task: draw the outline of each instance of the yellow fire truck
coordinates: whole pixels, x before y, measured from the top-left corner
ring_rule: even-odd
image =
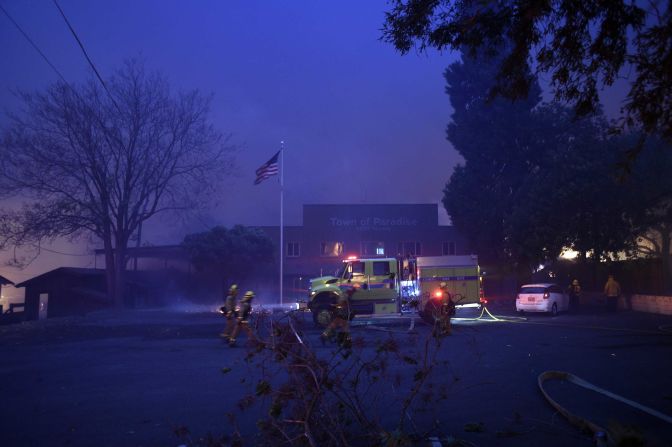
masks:
[[[312,312],[314,322],[322,327],[328,325],[334,317],[334,307],[338,300],[351,292],[349,300],[350,318],[360,315],[400,315],[407,311],[417,311],[424,320],[432,323],[441,295],[438,284],[445,282],[457,308],[481,306],[484,300],[482,292],[482,280],[476,255],[468,256],[432,256],[413,258],[372,258],[362,259],[351,257],[345,259],[333,276],[324,276],[310,280],[308,307]]]

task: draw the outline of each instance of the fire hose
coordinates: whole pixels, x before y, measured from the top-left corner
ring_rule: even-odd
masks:
[[[572,424],[583,430],[589,430],[593,435],[598,445],[615,445],[614,439],[610,437],[608,431],[595,423],[577,415],[571,412],[554,400],[544,388],[544,383],[551,380],[564,380],[587,389],[601,394],[628,405],[666,422],[672,425],[672,417],[604,389],[598,387],[570,373],[561,371],[545,371],[538,376],[538,386],[543,395],[551,405]]]
[[[511,321],[527,321],[527,317],[509,316],[497,316],[492,314],[485,305],[482,305],[480,315],[477,317],[472,318],[458,317],[453,317],[452,320],[465,321],[490,321],[494,322]],[[485,318],[486,313],[490,318],[490,319]]]

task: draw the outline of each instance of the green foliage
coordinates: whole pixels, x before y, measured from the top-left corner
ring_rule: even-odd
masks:
[[[636,249],[639,255],[650,257],[659,257],[661,261],[663,287],[665,291],[672,290],[672,262],[670,261],[672,240],[672,175],[672,155],[669,145],[658,139],[649,139],[646,149],[639,158],[633,168],[629,181],[632,187],[627,200],[628,205],[625,211],[625,217],[632,227],[632,232],[635,237]]]
[[[461,50],[464,62],[451,65],[446,72],[447,88],[455,113],[447,135],[465,162],[457,167],[445,189],[443,202],[456,227],[465,234],[483,261],[498,263],[511,261],[526,268],[557,258],[562,247],[571,247],[584,254],[592,252],[595,259],[605,259],[620,251],[633,252],[633,240],[647,242],[650,255],[660,256],[668,288],[672,277],[670,254],[672,227],[672,195],[670,184],[669,144],[660,142],[672,140],[672,12],[670,2],[527,1],[485,2],[474,0],[393,0],[383,27],[383,38],[404,54],[416,46],[421,52],[429,48]],[[615,129],[623,136],[616,138],[602,116],[598,93],[601,87],[612,85],[625,68],[631,69],[630,88]],[[559,106],[541,106],[536,77],[530,75],[530,62],[540,72],[549,73],[556,100],[574,107],[573,113]],[[615,182],[616,166],[632,177],[624,183]],[[641,135],[623,132],[639,128]]]
[[[413,439],[405,433],[399,430],[395,430],[391,432],[384,431],[380,433],[380,437],[379,444],[382,447],[410,447],[415,444]]]
[[[255,392],[256,397],[257,396],[265,396],[271,394],[272,390],[271,386],[269,382],[265,380],[260,380],[257,384]]]
[[[229,229],[222,226],[217,226],[208,231],[187,235],[182,244],[190,255],[191,260],[198,270],[213,269],[225,271],[233,277],[241,277],[255,265],[271,263],[274,247],[271,239],[260,229],[237,225]]]
[[[259,430],[254,445],[296,445],[319,446],[374,445],[397,447],[419,445],[430,434],[439,430],[438,422],[427,422],[427,412],[448,396],[444,393],[434,392],[433,380],[445,377],[445,370],[438,376],[433,374],[441,344],[428,337],[424,342],[400,343],[399,337],[391,334],[378,341],[369,349],[364,349],[364,341],[360,339],[348,346],[334,342],[331,349],[316,349],[301,328],[302,321],[292,313],[278,320],[272,320],[263,314],[258,320],[260,331],[259,343],[267,348],[260,350],[252,347],[248,354],[251,368],[261,373],[260,381],[249,385],[250,394],[239,402],[239,409],[246,410],[256,404],[261,405],[266,416],[256,424]],[[381,417],[378,413],[382,400],[388,415]],[[417,370],[416,364],[424,365]]]
[[[477,423],[469,423],[465,424],[464,429],[465,432],[482,433],[486,431],[485,426],[483,422],[479,422]]]
[[[447,83],[446,92],[449,96],[454,113],[447,129],[447,137],[466,162],[457,167],[444,191],[443,203],[455,226],[466,235],[472,247],[484,260],[493,261],[505,259],[505,216],[509,213],[514,194],[520,187],[539,154],[530,128],[534,121],[533,110],[540,101],[540,88],[535,84],[534,91],[527,100],[514,103],[500,98],[489,100],[488,90],[496,74],[496,64],[484,57],[465,57],[463,62],[453,63],[444,74]]]
[[[646,150],[635,164],[629,181],[633,185],[628,216],[634,227],[640,232],[662,224],[672,228],[672,175],[672,155],[669,150],[670,146],[660,139],[650,139]]]
[[[570,247],[584,253],[592,250],[597,258],[628,248],[631,228],[623,215],[628,190],[626,186],[617,182],[614,173],[619,140],[609,136],[606,120],[598,113],[578,121],[568,109],[557,105],[539,105],[539,87],[534,83],[533,95],[524,101],[512,102],[500,98],[489,100],[487,91],[496,74],[497,60],[465,56],[462,61],[452,64],[445,73],[448,94],[455,112],[448,127],[448,138],[465,160],[464,164],[457,167],[445,188],[443,202],[456,227],[467,236],[473,247],[486,262],[513,262],[526,269],[557,258],[563,247]]]
[[[556,99],[571,104],[579,116],[589,115],[599,110],[599,91],[601,87],[612,85],[625,68],[633,69],[634,76],[630,83],[630,90],[624,104],[621,125],[643,129],[648,134],[660,133],[668,140],[672,139],[672,29],[672,10],[669,2],[591,1],[576,2],[557,0],[536,1],[514,0],[503,2],[472,0],[393,0],[383,27],[383,40],[393,44],[401,53],[408,53],[415,45],[422,51],[428,48],[461,50],[471,56],[478,54],[501,54],[501,43],[509,40],[512,44],[499,59],[497,72],[488,93],[514,99],[528,99],[536,81],[528,77],[528,63],[532,60],[540,71],[550,73]]]
[[[537,145],[540,156],[515,195],[511,213],[506,220],[507,247],[512,258],[534,265],[557,258],[563,247],[572,248],[582,253],[592,251],[596,259],[604,258],[616,252],[629,249],[631,228],[623,218],[623,212],[630,185],[618,182],[614,174],[614,167],[618,150],[618,140],[608,137],[606,121],[599,115],[576,121],[567,109],[557,106],[545,106],[537,109],[534,114],[540,131]]]
[[[623,424],[616,421],[610,421],[608,425],[609,429],[608,432],[614,441],[614,445],[621,447],[643,447],[650,445],[646,437],[638,427],[633,425]]]

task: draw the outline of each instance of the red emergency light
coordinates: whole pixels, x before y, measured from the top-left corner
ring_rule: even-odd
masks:
[[[434,294],[435,297],[437,298],[441,298],[443,294],[441,290],[436,290]]]
[[[348,256],[347,259],[349,261],[353,260],[357,260],[358,259],[357,256]]]

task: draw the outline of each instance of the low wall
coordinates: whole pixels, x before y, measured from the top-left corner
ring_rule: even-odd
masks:
[[[629,302],[631,310],[636,311],[668,315],[672,315],[672,296],[641,295],[635,294],[630,297]]]
[[[25,312],[13,312],[11,313],[0,314],[0,325],[3,325],[19,323],[25,321]]]

